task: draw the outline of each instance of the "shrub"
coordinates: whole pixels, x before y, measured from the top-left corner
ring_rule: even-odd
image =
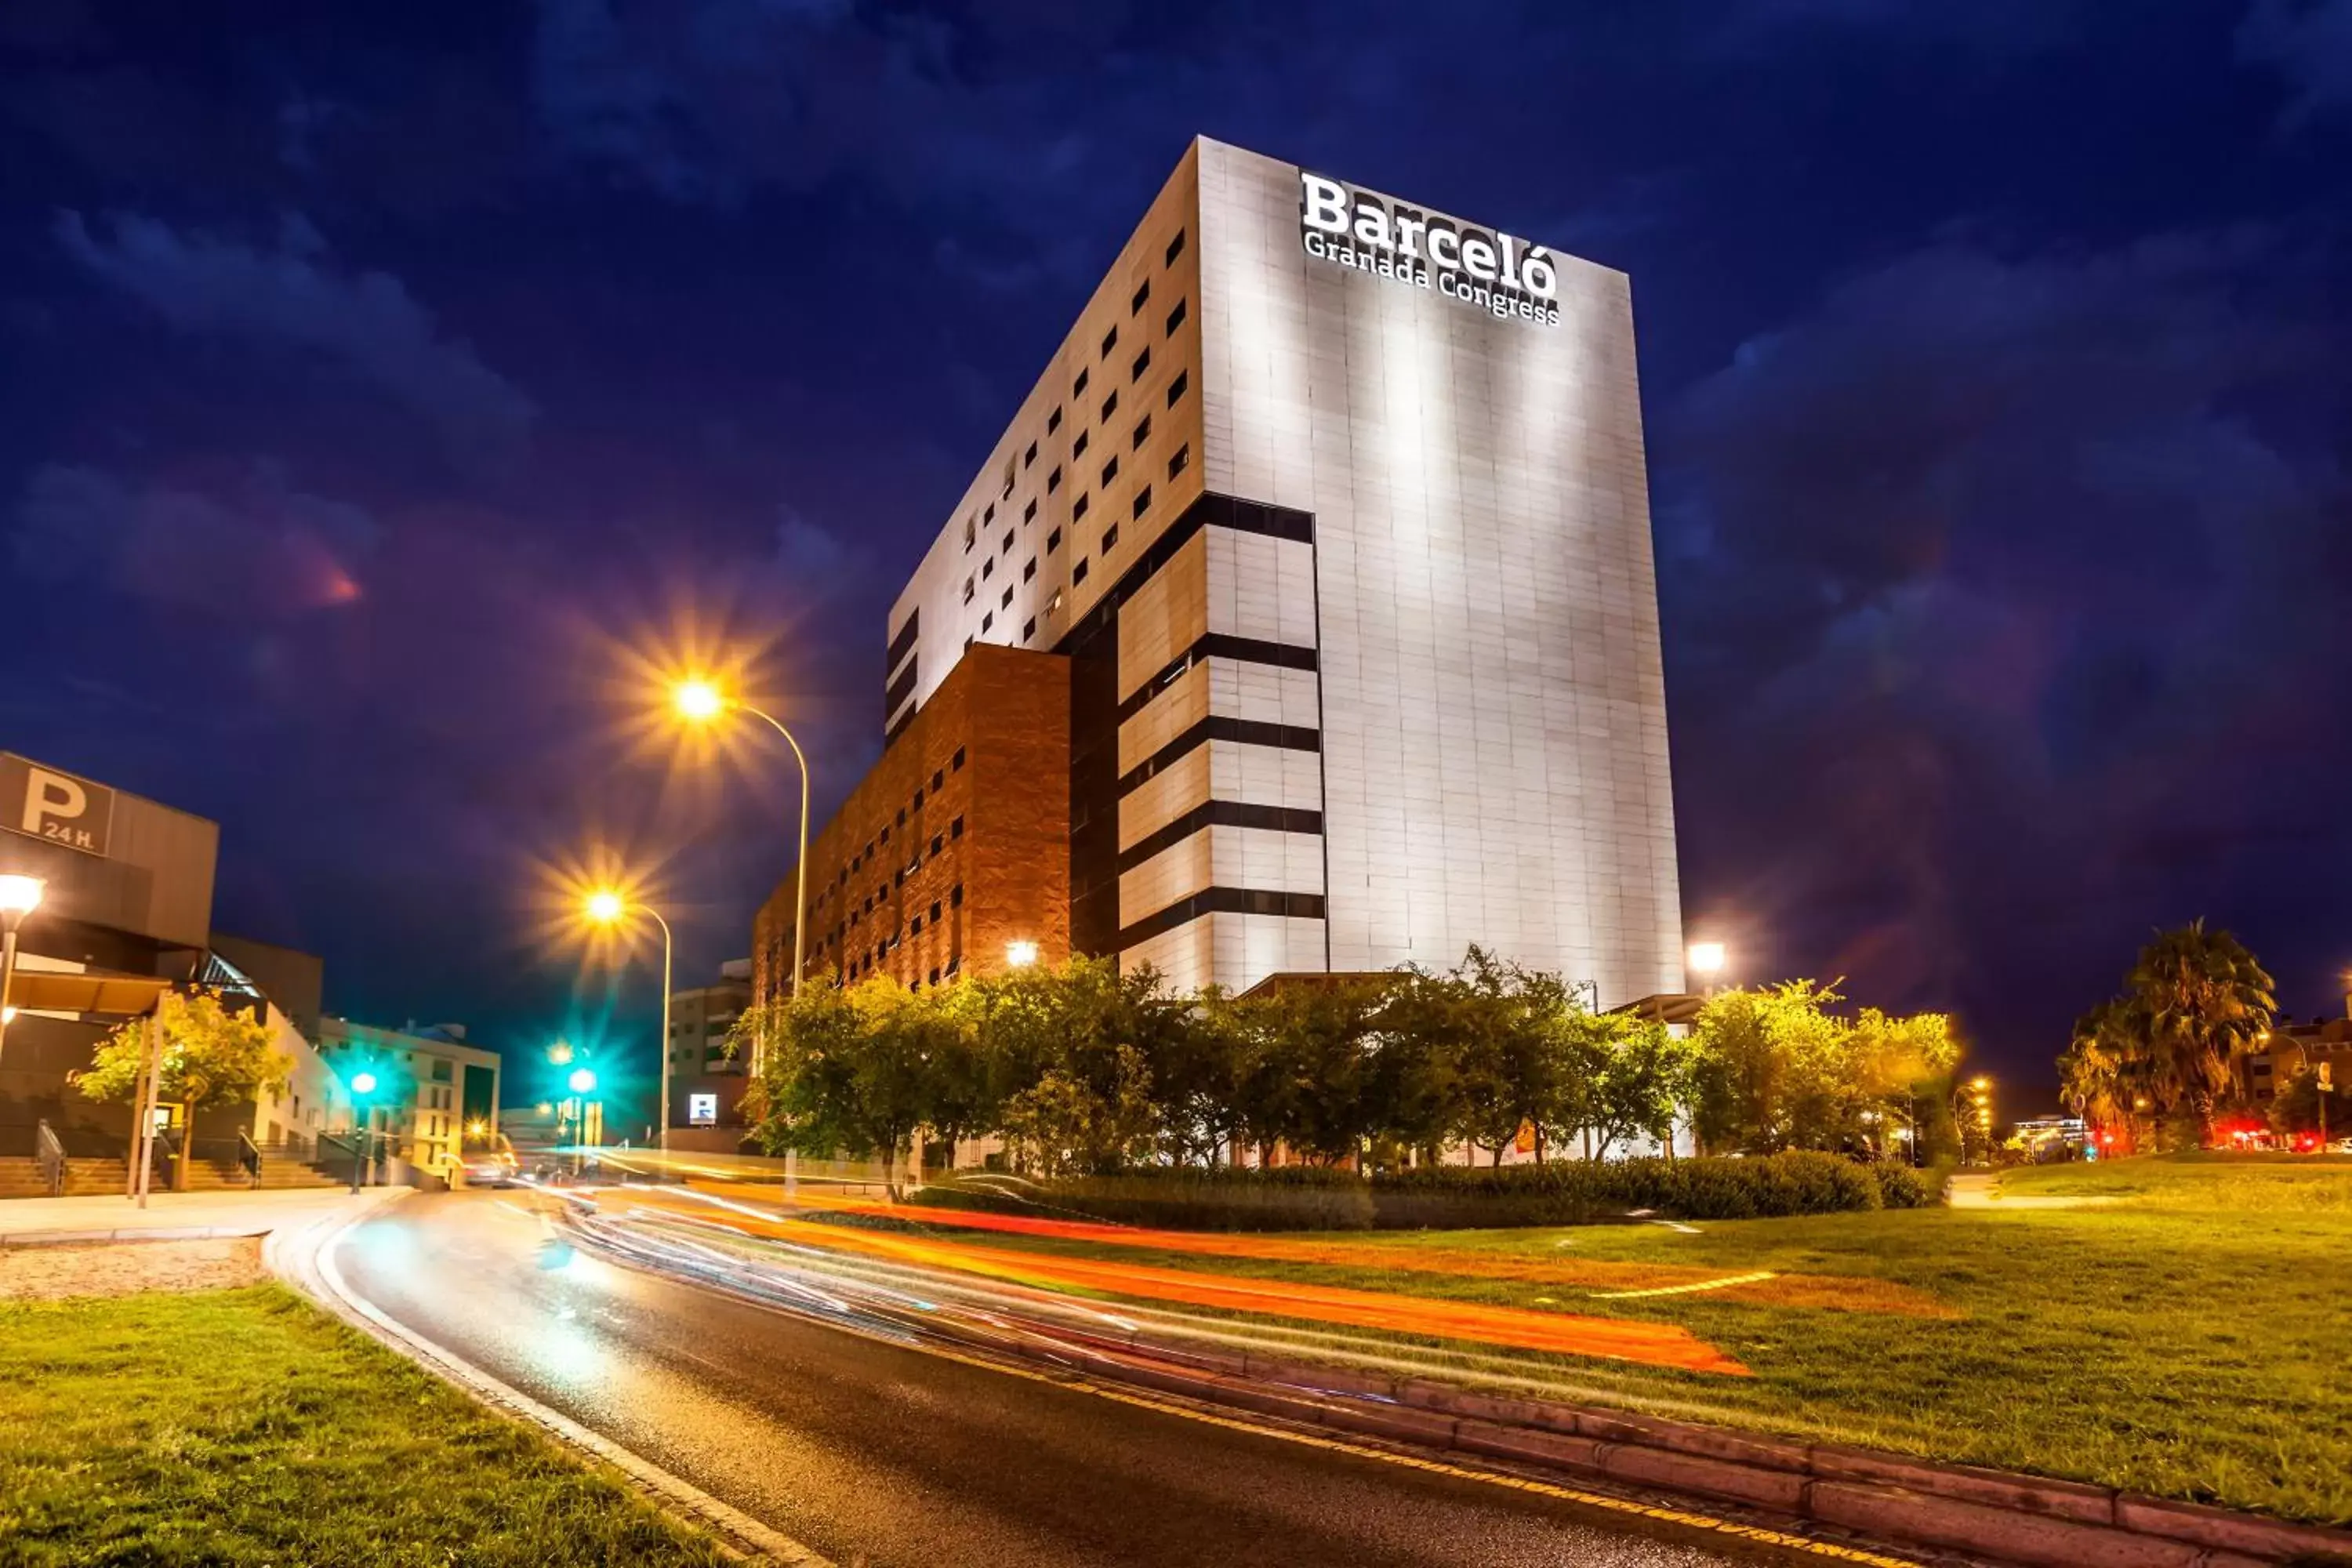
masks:
[[[1869,1167],[1876,1177],[1880,1187],[1881,1206],[1890,1209],[1910,1209],[1927,1205],[1932,1200],[1929,1178],[1920,1171],[1906,1165],[1889,1163],[1879,1163]],[[1933,1190],[1941,1190],[1939,1182]]]
[[[1599,1223],[1639,1215],[1690,1219],[1739,1219],[1916,1206],[1927,1200],[1927,1185],[1906,1167],[1867,1166],[1827,1152],[1792,1152],[1759,1158],[1641,1159],[1483,1167],[1438,1165],[1363,1179],[1348,1171],[1294,1166],[1265,1171],[1182,1168],[1045,1181],[971,1173],[919,1191],[912,1201],[931,1205],[1090,1219],[1157,1227],[1206,1230],[1309,1230],[1513,1227]]]
[[[1643,1213],[1685,1219],[1730,1219],[1866,1210],[1881,1206],[1880,1187],[1868,1168],[1833,1154],[1792,1152],[1759,1158],[1639,1159],[1491,1167],[1430,1167],[1378,1177],[1372,1185],[1378,1223],[1384,1227],[1464,1227],[1580,1224]]]
[[[1044,1180],[970,1172],[915,1192],[909,1201],[933,1206],[1101,1221],[1160,1228],[1223,1231],[1349,1230],[1371,1227],[1374,1204],[1367,1184],[1352,1172],[1311,1166],[1286,1166],[1265,1171],[1190,1167],[1140,1171],[1111,1176],[1082,1176]]]

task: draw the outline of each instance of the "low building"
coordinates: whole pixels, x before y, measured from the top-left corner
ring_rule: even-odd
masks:
[[[2269,1102],[2307,1071],[2327,1065],[2339,1092],[2352,1087],[2352,995],[2346,996],[2347,1017],[2315,1017],[2305,1024],[2278,1019],[2255,1049],[2242,1058],[2245,1097],[2265,1108]]]
[[[329,1016],[320,1022],[319,1048],[341,1086],[364,1068],[378,1080],[376,1131],[390,1135],[395,1151],[419,1168],[446,1178],[461,1164],[466,1128],[470,1121],[495,1131],[499,1118],[501,1059],[497,1053],[466,1043],[464,1026],[448,1024],[394,1030]],[[338,1125],[351,1126],[348,1100]]]
[[[1070,951],[1070,660],[1040,652],[982,644],[971,646],[808,847],[806,973],[852,983],[878,973],[917,988],[1023,962],[1060,963]],[[789,872],[760,910],[754,923],[753,994],[763,1001],[790,992],[797,878]]]
[[[328,1123],[334,1087],[302,1024],[317,1008],[320,963],[311,955],[215,932],[210,927],[220,829],[205,819],[45,763],[0,752],[0,873],[33,876],[44,881],[42,902],[20,925],[19,975],[137,976],[218,990],[232,1005],[243,1003],[263,1019],[294,1069],[283,1094],[198,1112],[193,1133],[201,1157],[230,1157],[240,1132],[268,1149],[301,1143]],[[0,1157],[29,1154],[38,1123],[48,1122],[73,1156],[121,1156],[129,1148],[131,1113],[126,1105],[92,1103],[72,1089],[72,1076],[90,1065],[95,1049],[123,1016],[27,1007],[8,1023],[0,1047]]]
[[[713,1152],[730,1152],[739,1144],[744,1124],[739,1106],[749,1078],[747,1058],[728,1048],[731,1031],[752,998],[752,961],[747,958],[723,963],[718,984],[674,992],[671,996],[669,1053],[671,1086],[671,1147],[689,1146]]]

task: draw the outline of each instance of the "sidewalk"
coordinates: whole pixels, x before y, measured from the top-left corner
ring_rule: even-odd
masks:
[[[355,1214],[384,1200],[383,1195],[406,1188],[371,1187],[355,1195],[337,1188],[152,1194],[143,1211],[126,1196],[108,1195],[18,1199],[0,1202],[0,1247],[72,1242],[184,1239],[257,1236],[307,1225],[338,1213]]]

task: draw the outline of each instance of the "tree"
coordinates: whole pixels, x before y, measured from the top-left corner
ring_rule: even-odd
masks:
[[[1938,1014],[1895,1016],[1867,1008],[1851,1021],[1829,1010],[1845,998],[1832,985],[1792,980],[1769,988],[1720,992],[1707,1001],[1692,1033],[1691,1110],[1695,1136],[1703,1151],[1767,1152],[1795,1147],[1874,1153],[1883,1152],[1888,1126],[1914,1121],[1918,1103],[1940,1095],[1961,1050],[1948,1016]]]
[[[1639,1135],[1652,1139],[1671,1153],[1676,1113],[1688,1092],[1694,1054],[1687,1042],[1672,1036],[1664,1024],[1623,1015],[1601,1015],[1591,1021],[1603,1027],[1600,1068],[1595,1082],[1593,1129],[1596,1156],[1605,1158],[1612,1148]]]
[[[2127,980],[2130,998],[2145,1017],[2149,1052],[2159,1081],[2177,1091],[2193,1115],[2201,1133],[2210,1133],[2214,1104],[2233,1084],[2237,1061],[2270,1027],[2276,1011],[2275,983],[2243,945],[2229,931],[2207,931],[2201,918],[2183,927],[2159,931],[2141,952]]]
[[[275,1049],[266,1022],[252,1014],[226,1006],[215,991],[200,989],[164,992],[156,1009],[162,1030],[158,1103],[182,1107],[181,1124],[192,1131],[195,1110],[251,1101],[263,1093],[282,1093],[293,1071],[292,1058]],[[95,1103],[131,1100],[137,1094],[147,1057],[149,1021],[144,1016],[121,1024],[97,1047],[91,1066],[69,1076],[78,1091]],[[175,1171],[174,1184],[184,1187],[187,1160],[181,1159]]]
[[[1266,1147],[1282,1142],[1325,1163],[1360,1155],[1375,1127],[1368,1089],[1376,1039],[1389,987],[1385,980],[1319,979],[1271,988],[1224,1005],[1234,1047],[1234,1124],[1237,1134]]]

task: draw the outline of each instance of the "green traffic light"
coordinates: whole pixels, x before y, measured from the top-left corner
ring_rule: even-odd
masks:
[[[372,1095],[377,1088],[377,1080],[373,1072],[361,1071],[353,1076],[351,1081],[352,1091],[357,1096],[363,1097]]]
[[[569,1078],[569,1088],[576,1094],[588,1094],[596,1088],[596,1076],[592,1069],[582,1068],[573,1071]]]

